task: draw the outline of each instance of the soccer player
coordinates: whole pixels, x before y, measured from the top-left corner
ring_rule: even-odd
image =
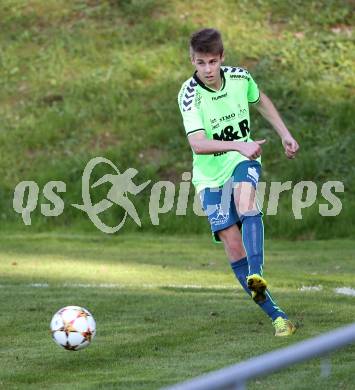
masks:
[[[239,67],[223,66],[224,50],[221,35],[217,29],[202,29],[192,35],[190,41],[190,57],[195,70],[194,75],[184,83],[179,93],[178,101],[186,133],[193,152],[193,183],[200,196],[202,205],[210,224],[214,240],[223,244],[232,269],[243,288],[271,319],[275,329],[275,336],[290,336],[297,330],[285,313],[278,306],[267,288],[267,283],[263,276],[264,255],[263,251],[264,239],[262,216],[256,200],[256,189],[261,173],[261,163],[260,158],[265,140],[252,140],[249,111],[249,104],[253,105],[272,126],[280,137],[286,156],[290,159],[295,158],[299,147],[284,123],[270,99],[258,89],[257,85],[248,71]]]

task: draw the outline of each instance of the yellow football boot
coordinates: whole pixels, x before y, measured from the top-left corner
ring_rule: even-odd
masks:
[[[273,322],[273,323],[275,330],[275,336],[281,337],[285,336],[289,336],[295,333],[296,332],[296,328],[292,323],[291,321],[284,318],[280,316],[276,318]]]

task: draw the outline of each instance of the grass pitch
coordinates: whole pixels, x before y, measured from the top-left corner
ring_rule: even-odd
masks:
[[[273,329],[269,320],[246,295],[236,282],[225,258],[222,247],[213,245],[207,237],[196,236],[188,239],[168,236],[160,237],[142,234],[113,237],[50,234],[20,235],[0,236],[0,389],[155,389],[187,379],[299,341],[354,321],[355,297],[336,294],[334,289],[338,287],[355,287],[354,245],[352,241],[312,241],[296,242],[270,241],[265,251],[266,259],[265,275],[279,304],[300,327],[293,338],[278,339],[273,336]],[[285,389],[307,389],[320,386],[324,389],[353,389],[355,384],[355,346],[350,346],[331,355],[332,375],[327,378],[320,377],[320,359],[295,366],[274,375],[251,382],[248,388]],[[48,328],[51,317],[59,308],[68,305],[82,305],[92,311],[97,323],[97,336],[90,348],[77,352],[61,350],[51,339]],[[304,287],[318,287],[309,291]]]

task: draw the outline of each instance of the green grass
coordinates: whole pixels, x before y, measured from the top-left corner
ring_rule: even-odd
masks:
[[[48,180],[63,180],[68,186],[67,200],[73,203],[80,202],[78,187],[85,164],[93,156],[104,156],[113,160],[121,170],[131,166],[138,169],[143,179],[179,181],[183,172],[191,169],[191,152],[185,137],[176,99],[180,85],[193,73],[188,58],[187,44],[191,31],[212,24],[223,32],[226,50],[226,63],[247,67],[263,90],[273,99],[301,146],[299,158],[291,162],[285,159],[277,136],[256,113],[252,113],[252,128],[256,138],[268,138],[264,150],[264,181],[314,180],[319,186],[330,179],[344,181],[345,193],[342,197],[344,208],[339,216],[324,223],[324,218],[313,218],[300,228],[295,228],[290,208],[284,199],[283,225],[274,224],[274,237],[295,237],[304,236],[322,238],[353,236],[355,227],[351,223],[351,210],[354,205],[354,155],[349,148],[354,139],[353,127],[354,85],[353,15],[350,1],[267,0],[249,1],[199,0],[192,3],[175,0],[72,0],[3,0],[0,6],[0,63],[2,70],[0,77],[0,197],[0,217],[2,222],[21,225],[11,206],[13,190],[20,180],[35,180],[43,186]],[[69,224],[86,225],[80,212],[68,209],[64,218],[56,218],[53,224],[38,216],[36,228],[45,230]],[[186,223],[170,214],[159,231],[184,232]],[[147,196],[143,196],[136,206],[141,210],[146,210]],[[201,219],[194,222],[196,232],[203,232],[204,225]],[[149,224],[143,228],[149,231],[157,230]],[[309,211],[314,215],[318,209],[315,204]]]
[[[194,236],[187,238],[168,236],[160,238],[154,235],[125,235],[110,237],[101,235],[49,234],[16,234],[0,235],[0,368],[0,389],[156,389],[309,338],[354,321],[354,297],[338,295],[332,290],[336,287],[355,287],[354,247],[352,241],[344,240],[292,242],[269,240],[266,250],[266,264],[265,275],[279,303],[300,327],[294,337],[287,339],[276,339],[270,322],[235,282],[221,247],[213,245],[207,237]],[[321,378],[319,358],[250,383],[250,389],[263,387],[269,389],[307,389],[315,387],[326,389],[352,389],[355,382],[353,366],[354,345],[331,355],[332,373],[331,378]],[[52,342],[48,330],[49,321],[56,310],[69,304],[86,306],[94,315],[97,322],[97,337],[88,349],[76,353],[62,350]],[[320,286],[322,291],[301,292],[301,286]]]

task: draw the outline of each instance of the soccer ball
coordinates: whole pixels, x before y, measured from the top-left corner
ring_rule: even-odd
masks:
[[[50,328],[53,340],[60,346],[68,350],[75,351],[85,348],[91,343],[96,333],[96,323],[91,313],[85,308],[77,306],[68,306],[59,310],[53,317],[50,324]]]

